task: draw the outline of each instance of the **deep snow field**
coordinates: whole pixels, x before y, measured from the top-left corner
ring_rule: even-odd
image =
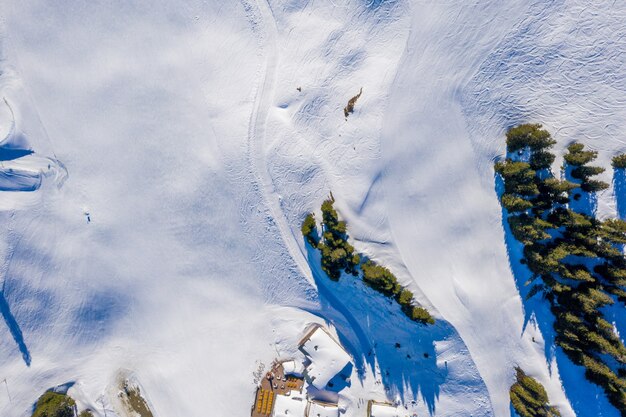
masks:
[[[115,405],[115,383],[121,373],[139,382],[156,417],[248,416],[254,397],[254,371],[275,359],[296,356],[295,345],[310,321],[327,324],[355,359],[351,386],[339,394],[345,417],[366,416],[360,399],[416,401],[412,409],[420,416],[510,416],[509,393],[517,364],[541,382],[564,417],[618,417],[599,389],[553,347],[549,313],[541,300],[525,302],[518,246],[507,236],[497,195],[492,162],[504,153],[506,128],[521,122],[542,122],[558,142],[557,154],[575,139],[600,152],[598,163],[608,169],[601,179],[611,182],[610,157],[626,148],[626,3],[613,0],[488,1],[416,0],[134,0],[86,1],[2,0],[0,52],[0,217],[4,226],[0,236],[0,417],[30,417],[34,401],[48,388],[66,384],[81,408],[92,407],[98,417],[126,417]],[[307,250],[299,229],[306,212],[315,211],[332,191],[356,249],[388,266],[438,320],[435,326],[425,327],[411,322],[371,290],[347,277],[336,285],[321,273],[317,254]],[[600,217],[624,215],[626,192],[612,187],[599,195],[596,208]],[[344,119],[343,107],[363,87],[354,113]],[[611,312],[622,336],[626,330],[624,311]]]

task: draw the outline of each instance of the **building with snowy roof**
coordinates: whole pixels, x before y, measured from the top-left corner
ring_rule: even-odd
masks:
[[[388,403],[383,403],[370,400],[368,404],[368,417],[403,417],[406,413],[401,415],[400,411],[397,407],[392,405]]]
[[[305,399],[302,395],[282,394],[276,395],[274,407],[271,416],[274,417],[339,417],[339,409],[337,404]]]
[[[282,362],[282,365],[284,370],[284,374],[287,375],[292,375],[296,377],[302,377],[304,372],[304,366],[301,361],[289,360],[288,361]]]
[[[306,417],[339,417],[339,409],[337,404],[333,404],[311,400],[309,403],[307,412]]]
[[[305,370],[305,375],[313,386],[318,389],[324,389],[330,380],[338,374],[351,363],[351,358],[341,345],[320,325],[315,325],[305,336],[300,343],[300,350],[305,354],[308,363]],[[349,375],[344,375],[345,380]]]
[[[306,417],[306,412],[308,401],[300,395],[291,395],[291,393],[284,395],[280,394],[276,396],[272,417]]]

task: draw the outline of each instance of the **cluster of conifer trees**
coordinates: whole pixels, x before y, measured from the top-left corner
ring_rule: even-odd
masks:
[[[535,379],[525,374],[521,368],[516,367],[516,382],[510,387],[510,396],[511,402],[515,410],[520,417],[560,417],[561,415],[557,408],[549,405],[549,401],[548,396],[543,386]]]
[[[501,203],[508,213],[507,221],[514,237],[524,244],[523,261],[531,272],[529,298],[541,293],[549,303],[554,316],[555,342],[573,362],[584,367],[586,377],[603,388],[611,403],[626,417],[626,348],[611,324],[603,317],[602,308],[617,302],[626,305],[626,261],[622,248],[626,241],[626,222],[614,219],[602,221],[592,216],[571,210],[571,201],[580,199],[583,193],[593,193],[607,188],[608,184],[593,178],[605,169],[590,165],[598,154],[577,143],[571,144],[564,158],[563,179],[556,178],[549,168],[556,157],[549,151],[555,143],[548,132],[536,124],[525,124],[510,129],[507,134],[507,160],[496,163],[495,170],[504,180],[504,192],[501,196]],[[613,162],[614,167],[625,161],[617,157]]]
[[[340,221],[336,210],[333,205],[333,200],[330,199],[323,201],[322,208],[323,224],[322,222],[323,232],[321,240],[317,233],[317,227],[313,214],[308,214],[302,226],[302,231],[308,242],[322,253],[322,269],[333,281],[338,281],[342,271],[354,276],[358,275],[357,268],[361,261],[360,256],[354,251],[354,247],[347,241],[347,229],[345,221]]]
[[[334,206],[333,198],[324,201],[321,207],[322,215],[322,233],[320,237],[315,218],[312,213],[307,215],[302,225],[301,231],[309,244],[321,252],[321,267],[331,280],[338,281],[342,272],[358,277],[361,270],[363,281],[370,287],[384,295],[393,298],[400,306],[405,315],[414,321],[424,324],[434,324],[434,319],[427,310],[419,306],[415,305],[413,293],[399,284],[394,274],[387,268],[378,264],[371,260],[362,261],[362,256],[356,252],[353,246],[348,241],[346,222],[339,220],[338,214]]]

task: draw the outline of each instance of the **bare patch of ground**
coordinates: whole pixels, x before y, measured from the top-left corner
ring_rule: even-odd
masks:
[[[125,372],[121,372],[116,380],[115,389],[115,398],[110,398],[116,403],[120,413],[124,416],[129,417],[154,417],[152,410],[151,410],[138,382],[134,376]]]
[[[350,99],[347,105],[344,109],[344,116],[347,118],[350,114],[354,112],[354,107],[357,101],[360,97],[362,93],[363,88],[361,86],[359,93]]]

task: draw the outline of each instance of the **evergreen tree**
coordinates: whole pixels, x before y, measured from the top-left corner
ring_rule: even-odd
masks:
[[[496,163],[495,169],[503,178],[505,182],[505,192],[509,194],[518,194],[524,196],[530,196],[537,195],[539,192],[535,179],[536,172],[530,168],[530,164],[518,161],[507,160],[504,162],[500,162]]]
[[[571,172],[572,177],[581,181],[580,188],[586,192],[597,192],[608,188],[608,184],[602,181],[590,179],[595,176],[604,172],[604,168],[586,165],[595,160],[597,156],[597,151],[585,151],[583,144],[574,142],[568,146],[568,152],[564,157],[566,163],[574,167]]]
[[[584,151],[584,145],[580,143],[574,142],[567,147],[568,153],[564,156],[564,160],[570,165],[577,166],[583,166],[596,159],[598,153],[594,151]]]
[[[621,154],[612,158],[612,166],[616,169],[622,169],[626,168],[626,154]]]
[[[311,246],[316,247],[319,241],[316,223],[315,218],[313,213],[309,213],[305,218],[304,222],[303,222],[301,227],[301,231],[303,235],[307,240]]]
[[[410,313],[409,318],[414,321],[424,324],[428,324],[433,325],[435,322],[434,318],[430,314],[426,309],[417,306],[413,306]]]
[[[541,129],[541,124],[523,124],[512,128],[506,133],[507,141],[507,148],[509,152],[515,152],[524,148],[527,147],[534,151],[538,151],[549,148],[556,143],[551,137],[548,131]]]
[[[361,266],[364,282],[376,290],[388,296],[393,296],[399,294],[402,289],[400,285],[398,284],[397,279],[387,268],[377,264],[370,259]]]
[[[535,379],[525,374],[520,367],[516,367],[516,374],[517,381],[510,387],[510,395],[511,403],[516,412],[522,417],[560,417],[560,413],[556,407],[550,406],[548,396],[543,386]]]
[[[541,151],[533,152],[529,160],[530,167],[534,170],[549,169],[554,161],[556,157],[551,153],[543,150]]]
[[[397,295],[397,299],[398,303],[402,306],[411,306],[413,301],[413,293],[407,289],[402,289]]]
[[[504,194],[501,198],[501,202],[504,207],[510,212],[522,212],[534,206],[531,202],[520,197],[516,196],[512,194]]]

